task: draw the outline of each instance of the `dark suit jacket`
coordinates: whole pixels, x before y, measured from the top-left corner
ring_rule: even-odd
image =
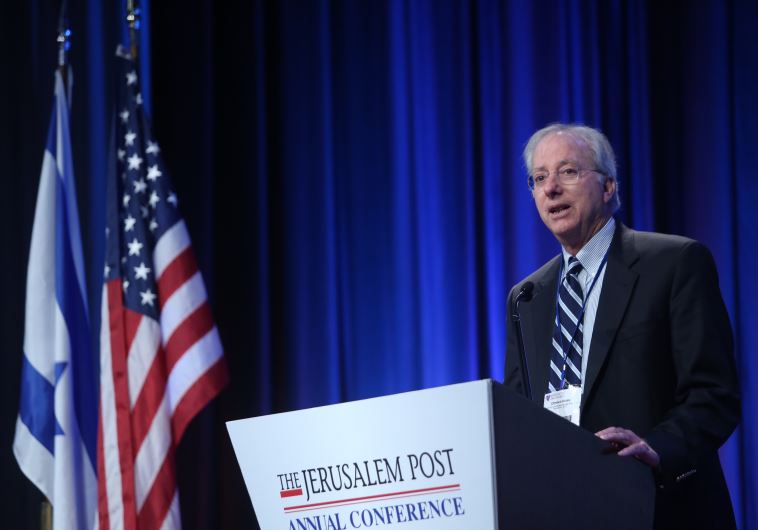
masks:
[[[656,528],[735,528],[734,516],[717,452],[739,422],[739,398],[730,322],[719,289],[715,264],[709,251],[698,242],[682,237],[634,231],[618,223],[610,250],[591,341],[582,402],[581,426],[594,433],[609,426],[627,427],[642,437],[660,454],[661,466],[657,473]],[[533,299],[519,305],[533,399],[541,404],[547,387],[557,283],[560,265],[560,254],[514,287],[509,296],[509,310],[512,314],[514,298],[525,281],[534,282]],[[514,324],[509,320],[505,385],[523,393]]]

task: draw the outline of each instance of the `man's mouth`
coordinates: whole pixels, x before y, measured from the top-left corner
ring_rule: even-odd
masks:
[[[550,215],[557,215],[562,213],[567,210],[568,210],[569,206],[565,204],[561,204],[551,207],[548,211]]]

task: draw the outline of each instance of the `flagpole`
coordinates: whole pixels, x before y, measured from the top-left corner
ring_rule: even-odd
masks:
[[[127,21],[129,29],[130,43],[130,53],[132,58],[136,63],[138,50],[137,41],[137,30],[139,29],[140,23],[139,17],[140,13],[139,8],[136,4],[136,0],[127,0]]]

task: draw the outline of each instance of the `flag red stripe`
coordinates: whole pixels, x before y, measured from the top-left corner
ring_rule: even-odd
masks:
[[[159,530],[168,512],[176,490],[175,457],[175,453],[173,445],[171,446],[165,457],[158,472],[142,507],[138,515],[139,530]]]
[[[142,387],[132,410],[132,437],[134,453],[137,454],[149,431],[154,418],[164,396],[166,383],[165,360],[163,356],[163,350],[159,347],[158,351],[154,358],[150,368],[147,373]]]
[[[161,275],[157,282],[159,298],[162,307],[173,293],[178,289],[190,278],[196,273],[198,269],[195,257],[191,246],[189,246],[175,257],[173,261],[168,265]]]
[[[98,432],[97,467],[97,473],[98,477],[103,477],[98,480],[98,505],[99,529],[107,530],[110,528],[108,504],[105,475],[106,474],[104,460],[103,435],[102,402],[98,408],[99,412],[98,427]]]
[[[176,363],[187,350],[214,327],[214,323],[209,304],[206,300],[191,313],[176,329],[166,343],[165,349],[166,353],[167,372],[170,373]]]
[[[124,512],[124,530],[137,530],[133,460],[135,454],[132,449],[131,442],[130,402],[126,358],[127,353],[126,340],[125,312],[122,301],[121,283],[120,279],[112,281],[107,284],[110,325],[112,368],[119,453],[122,481],[122,496]]]
[[[211,366],[188,390],[177,405],[172,416],[172,428],[175,445],[179,443],[187,426],[194,416],[211,400],[220,392],[229,380],[229,374],[225,357],[221,357],[218,361]]]

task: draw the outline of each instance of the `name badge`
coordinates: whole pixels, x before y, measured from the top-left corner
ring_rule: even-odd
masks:
[[[582,390],[581,387],[571,385],[566,388],[545,394],[543,404],[544,408],[556,414],[578,426],[580,421],[580,410]]]

